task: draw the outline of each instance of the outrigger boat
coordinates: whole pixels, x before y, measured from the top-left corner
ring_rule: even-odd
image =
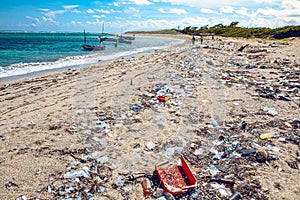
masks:
[[[105,50],[105,45],[103,43],[103,38],[101,37],[99,37],[100,43],[98,46],[94,45],[90,45],[86,44],[86,38],[85,29],[84,31],[84,44],[80,45],[82,46],[84,50],[89,51],[94,51]]]
[[[136,39],[134,38],[136,37],[124,36],[122,34],[122,27],[121,29],[121,33],[118,38],[118,41],[119,43],[132,44],[132,40]]]
[[[122,36],[120,36],[118,40],[119,43],[132,44],[132,41],[131,40],[127,40]]]
[[[128,40],[135,40],[135,35],[131,36],[122,36],[123,39]]]

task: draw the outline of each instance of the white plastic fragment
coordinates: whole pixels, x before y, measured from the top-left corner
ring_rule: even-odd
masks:
[[[81,177],[90,178],[91,178],[90,176],[86,171],[82,170],[78,170],[78,171],[69,172],[64,175],[64,178],[68,178],[72,179]]]

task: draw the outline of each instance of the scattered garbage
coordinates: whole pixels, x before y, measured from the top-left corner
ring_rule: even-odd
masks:
[[[168,84],[162,82],[162,77],[148,74],[147,79],[154,84],[139,87],[137,98],[133,98],[126,108],[117,114],[104,109],[95,108],[96,117],[92,123],[95,129],[90,129],[89,124],[83,122],[76,124],[70,119],[65,126],[61,124],[52,124],[48,130],[58,130],[63,126],[66,133],[75,134],[83,132],[87,136],[85,140],[94,140],[97,144],[97,148],[111,145],[118,148],[124,145],[124,138],[118,137],[112,142],[107,142],[105,136],[113,137],[112,132],[117,128],[121,128],[127,125],[132,129],[126,129],[126,133],[134,130],[135,126],[144,123],[142,115],[144,111],[154,111],[155,116],[147,118],[159,124],[171,122],[176,123],[182,122],[180,116],[185,116],[193,126],[194,130],[186,133],[201,136],[203,140],[181,145],[169,146],[152,138],[147,143],[141,142],[135,145],[130,151],[145,159],[145,154],[153,154],[158,153],[161,157],[172,158],[180,154],[180,164],[170,168],[164,168],[157,165],[152,176],[148,174],[137,175],[128,168],[128,174],[116,173],[115,167],[111,162],[115,155],[109,156],[86,149],[78,149],[74,152],[60,151],[60,155],[70,155],[70,162],[67,171],[61,174],[51,174],[49,178],[50,182],[48,186],[42,189],[56,198],[61,199],[92,199],[107,193],[113,189],[121,194],[126,200],[137,190],[132,189],[133,185],[142,186],[143,195],[148,198],[163,199],[199,199],[203,198],[212,199],[229,199],[233,200],[245,198],[262,199],[267,199],[268,191],[263,190],[259,181],[255,180],[249,181],[248,177],[254,178],[261,175],[257,169],[261,166],[282,159],[277,153],[283,151],[275,144],[290,143],[299,145],[299,137],[296,129],[300,127],[300,122],[298,118],[281,120],[274,117],[278,115],[277,109],[281,115],[282,109],[273,104],[274,108],[263,107],[270,104],[259,105],[264,109],[257,110],[252,113],[248,107],[239,99],[234,99],[233,104],[236,110],[231,111],[234,117],[231,121],[225,121],[224,126],[220,126],[219,122],[206,113],[201,113],[183,102],[196,98],[193,91],[204,82],[199,81],[203,71],[196,61],[187,57],[178,57],[179,61],[170,63],[179,70],[176,74],[168,73],[164,78],[168,78]],[[284,67],[275,79],[265,74],[255,77],[250,74],[269,67],[269,63],[259,61],[267,50],[252,47],[248,44],[242,46],[235,52],[222,46],[217,47],[212,43],[195,49],[203,51],[215,50],[225,52],[230,52],[230,58],[216,64],[216,59],[200,60],[210,66],[221,66],[220,73],[211,78],[215,81],[227,87],[244,88],[251,94],[251,88],[255,91],[252,98],[259,98],[271,102],[296,104],[300,96],[298,74],[293,67],[285,66],[288,61],[281,59],[274,61],[275,66]],[[34,128],[38,125],[31,121],[27,123],[13,124],[9,128]],[[56,76],[54,82],[65,81],[67,76],[73,76],[80,73],[69,71],[63,76]],[[298,163],[300,159],[285,161],[291,169],[299,169]],[[252,122],[248,119],[248,115],[263,115],[263,120]],[[20,187],[14,181],[10,180],[4,185],[8,189]],[[13,151],[30,149],[26,144],[14,146]],[[35,175],[45,173],[41,167],[37,169]],[[76,110],[76,116],[83,115],[83,110]],[[201,100],[202,104],[208,104],[212,100]],[[37,92],[46,88],[36,88],[31,92]],[[186,107],[192,112],[186,113],[182,107]],[[130,58],[131,63],[141,59]],[[282,132],[278,133],[273,127],[279,128]],[[6,85],[3,90],[14,85]],[[207,123],[202,127],[200,121]],[[200,57],[195,50],[194,56]],[[249,61],[240,61],[244,57]],[[220,86],[212,89],[220,90]],[[134,85],[131,79],[130,85]],[[185,80],[185,84],[179,82]],[[247,133],[251,137],[246,137]],[[210,143],[206,143],[206,138]]]

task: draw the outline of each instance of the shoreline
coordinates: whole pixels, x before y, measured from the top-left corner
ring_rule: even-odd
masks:
[[[0,104],[0,127],[2,131],[0,135],[0,199],[15,199],[23,195],[29,198],[49,199],[78,197],[80,191],[83,199],[87,195],[96,199],[144,199],[141,183],[144,178],[150,178],[156,166],[163,162],[166,168],[173,166],[182,154],[198,181],[197,190],[181,198],[228,198],[239,191],[243,198],[268,199],[285,198],[296,199],[300,192],[299,153],[300,122],[295,119],[299,117],[300,93],[295,88],[300,84],[297,80],[300,64],[299,40],[288,41],[288,45],[269,40],[225,38],[205,39],[203,45],[198,41],[192,46],[189,36],[184,44],[129,58],[123,58],[72,70],[66,70],[50,73],[30,79],[21,79],[11,82],[7,82],[8,86],[1,89]],[[224,191],[214,187],[206,177],[226,178],[235,181],[234,187]],[[162,189],[153,187],[152,196],[148,199],[156,199],[164,195]],[[157,99],[159,95],[167,96],[168,100],[161,102]],[[250,46],[241,52],[236,50],[247,43]],[[290,96],[279,96],[287,92]]]
[[[153,48],[155,47],[153,47],[149,49],[141,51],[143,52],[130,53],[129,54],[124,56],[120,55],[113,58],[105,58],[108,55],[99,55],[99,58],[103,58],[104,56],[105,60],[97,60],[99,61],[94,63],[80,64],[67,66],[56,68],[43,69],[41,70],[35,69],[34,71],[28,72],[22,74],[5,76],[0,78],[0,83],[15,80],[22,78],[28,78],[32,76],[34,77],[47,74],[48,73],[61,71],[69,69],[74,69],[88,67],[88,66],[100,64],[102,62],[111,62],[111,61],[123,58],[127,58],[149,53],[149,52],[153,52],[161,49],[170,48],[170,46],[165,46],[164,48],[154,49]],[[173,37],[158,37],[157,35],[153,36],[141,35],[136,35],[139,36],[154,38],[164,38],[173,39],[171,38]],[[55,63],[59,61],[61,58],[57,61],[53,62],[48,62],[50,63],[46,65],[55,65]],[[174,40],[182,40],[184,39],[182,38],[173,38]],[[181,44],[185,42],[183,41],[179,44]],[[139,48],[138,48],[134,50],[141,49]],[[119,53],[116,54],[120,54],[120,51]],[[24,67],[27,68],[29,67]]]

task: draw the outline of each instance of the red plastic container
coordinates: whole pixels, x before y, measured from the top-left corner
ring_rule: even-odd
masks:
[[[180,157],[181,165],[177,165],[173,167],[168,169],[157,167],[158,166],[155,167],[157,171],[160,182],[164,190],[171,194],[175,196],[183,193],[193,189],[197,186],[197,181],[195,177],[192,173],[183,156]]]

